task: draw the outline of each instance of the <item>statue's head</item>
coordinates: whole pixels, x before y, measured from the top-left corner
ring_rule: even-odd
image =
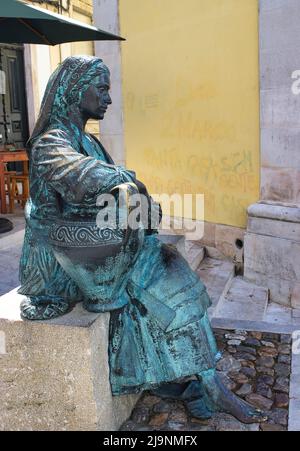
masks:
[[[110,84],[110,74],[108,69],[100,58],[89,56],[73,56],[67,58],[55,71],[51,76],[48,83],[41,106],[40,114],[35,129],[31,138],[31,141],[52,126],[62,122],[67,125],[80,116],[85,120],[89,119],[102,120],[108,107],[111,103],[111,99],[109,94]]]
[[[111,101],[109,94],[110,84],[110,76],[109,71],[101,59],[89,56],[74,56],[66,59],[58,68],[50,78],[46,92],[53,95],[53,105],[52,114],[64,114],[65,110],[72,110],[84,115],[88,119],[90,118],[99,120],[103,118],[107,108]]]
[[[109,93],[110,85],[110,79],[108,69],[103,64],[103,69],[99,70],[99,75],[91,79],[90,84],[87,89],[82,90],[80,97],[79,108],[81,113],[85,119],[89,119],[102,120],[108,107],[112,103],[111,98]]]

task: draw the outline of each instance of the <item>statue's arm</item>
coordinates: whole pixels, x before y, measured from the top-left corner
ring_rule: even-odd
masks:
[[[95,203],[98,195],[102,193],[108,192],[114,187],[122,183],[135,181],[135,174],[131,171],[127,171],[122,167],[105,163],[91,157],[87,157],[79,153],[73,149],[71,144],[64,132],[54,130],[44,135],[37,141],[32,149],[31,156],[31,162],[35,176],[44,178],[66,201],[75,204],[85,204],[90,205]]]

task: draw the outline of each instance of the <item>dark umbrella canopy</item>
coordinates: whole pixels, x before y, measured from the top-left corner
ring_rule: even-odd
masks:
[[[123,38],[61,15],[25,4],[17,0],[0,0],[0,42],[5,43],[26,43],[54,45],[67,42],[105,40],[123,40]]]

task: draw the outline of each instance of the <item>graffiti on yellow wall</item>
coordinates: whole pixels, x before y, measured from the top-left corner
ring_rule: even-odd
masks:
[[[259,199],[259,114],[258,63],[258,0],[166,0],[120,0],[120,12],[121,32],[128,40],[122,45],[124,111],[127,166],[137,171],[138,177],[148,185],[152,193],[205,193],[205,217],[207,221],[244,227],[246,223],[246,208]]]

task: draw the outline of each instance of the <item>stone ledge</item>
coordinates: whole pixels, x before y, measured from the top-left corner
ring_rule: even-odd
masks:
[[[108,361],[107,357],[109,314],[91,314],[83,310],[79,303],[71,313],[60,318],[45,322],[34,322],[24,321],[20,318],[19,307],[23,298],[14,291],[0,297],[0,338],[2,342],[0,348],[0,430],[78,430],[109,431],[118,430],[120,426],[130,415],[139,396],[129,396],[113,397],[110,390]]]
[[[269,219],[299,223],[300,223],[300,208],[296,206],[289,206],[285,204],[280,205],[270,202],[271,203],[263,202],[259,202],[252,205],[248,208],[248,216],[253,217]]]

